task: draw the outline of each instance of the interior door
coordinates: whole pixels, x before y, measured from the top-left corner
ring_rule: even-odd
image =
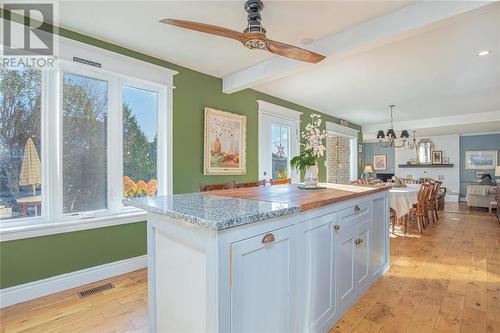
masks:
[[[259,179],[274,179],[291,178],[293,183],[299,181],[297,172],[290,167],[290,159],[299,154],[299,147],[297,139],[299,129],[297,122],[271,115],[263,114],[260,119],[259,128]]]
[[[295,281],[295,259],[294,228],[291,226],[233,243],[231,248],[231,332],[288,332],[296,330],[292,325],[293,320]]]

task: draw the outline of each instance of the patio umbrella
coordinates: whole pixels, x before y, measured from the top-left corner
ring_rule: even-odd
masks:
[[[21,166],[19,181],[19,185],[24,186],[31,185],[33,189],[33,195],[36,195],[36,185],[41,184],[41,165],[39,157],[34,144],[31,138],[29,138],[26,143],[25,147],[24,154]]]

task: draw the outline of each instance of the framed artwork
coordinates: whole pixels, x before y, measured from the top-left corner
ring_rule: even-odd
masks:
[[[450,164],[450,158],[448,157],[443,157],[443,164]]]
[[[358,144],[358,153],[362,153],[363,151],[363,144]]]
[[[374,154],[373,157],[373,163],[372,163],[374,172],[375,171],[383,171],[387,170],[387,155],[385,154]]]
[[[246,116],[239,115],[206,107],[205,109],[204,148],[204,175],[246,175]]]
[[[432,164],[443,164],[442,151],[438,150],[434,150],[433,152],[432,150]]]
[[[498,154],[498,150],[466,150],[465,153],[465,169],[480,170],[486,170],[493,169],[497,166]]]

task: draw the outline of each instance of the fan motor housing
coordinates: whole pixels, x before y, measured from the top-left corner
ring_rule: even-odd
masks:
[[[266,31],[264,27],[262,26],[261,21],[261,17],[260,13],[264,6],[263,2],[260,0],[246,0],[244,7],[245,11],[248,13],[247,20],[248,24],[246,30],[245,28],[244,33],[251,34],[258,34],[265,35]],[[254,41],[257,42],[259,41]]]

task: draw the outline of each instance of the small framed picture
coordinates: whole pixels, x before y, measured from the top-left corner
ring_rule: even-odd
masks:
[[[387,155],[385,154],[374,154],[373,157],[373,170],[376,171],[383,171],[387,170]]]
[[[432,164],[443,164],[442,151],[438,150],[434,150],[432,153]]]
[[[448,157],[443,157],[443,164],[450,164],[450,158]]]
[[[362,153],[363,151],[363,144],[358,144],[358,153]]]

